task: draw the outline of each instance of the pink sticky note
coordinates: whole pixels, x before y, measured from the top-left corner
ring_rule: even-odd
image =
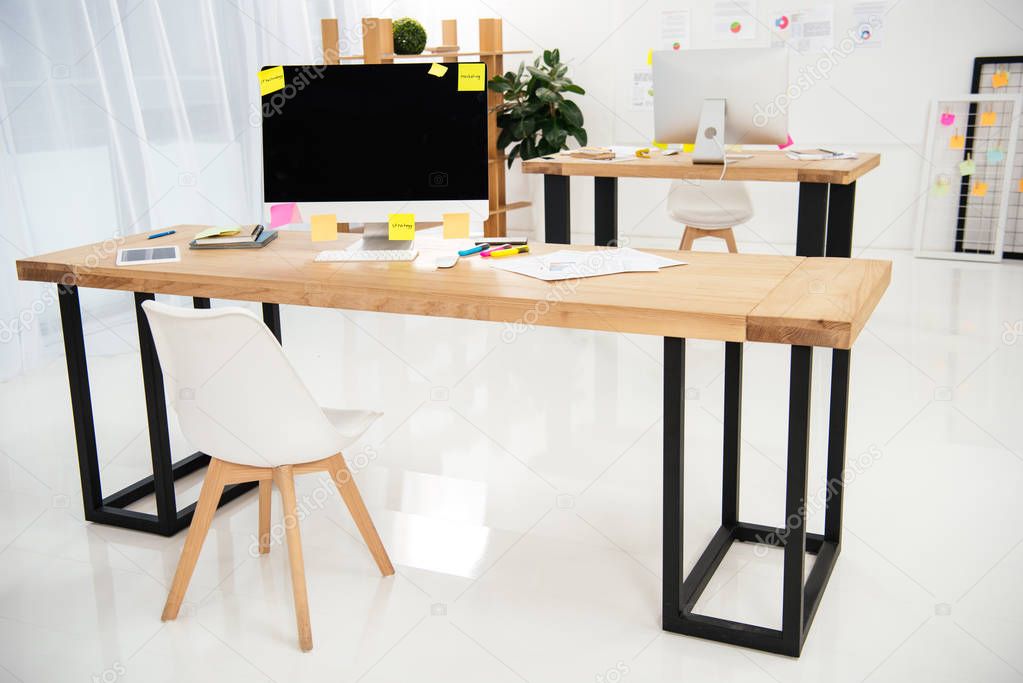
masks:
[[[790,134],[788,135],[787,136],[787,141],[783,144],[779,144],[778,147],[780,149],[785,149],[790,146],[793,145],[793,141]]]
[[[955,121],[955,114],[951,113],[942,113],[940,119],[941,125],[946,126],[951,126]]]
[[[296,203],[285,203],[271,206],[271,229],[277,228],[281,226],[301,222],[301,216],[298,207]]]

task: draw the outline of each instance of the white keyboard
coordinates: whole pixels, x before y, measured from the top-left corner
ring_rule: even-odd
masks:
[[[412,249],[410,250],[336,250],[320,251],[315,258],[315,262],[406,262],[414,260],[418,254],[418,250]]]

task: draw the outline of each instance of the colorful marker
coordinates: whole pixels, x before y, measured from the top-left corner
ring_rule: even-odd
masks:
[[[172,235],[176,233],[174,229],[161,232],[150,235],[147,239],[153,239],[166,236]]]
[[[484,243],[469,249],[459,251],[458,254],[461,257],[471,256],[472,255],[483,251],[490,248],[490,244]]]
[[[529,245],[523,245],[521,246],[515,247],[508,249],[498,250],[490,252],[490,258],[499,258],[511,256],[522,253],[529,253]]]
[[[480,255],[482,257],[488,257],[495,251],[509,249],[513,246],[510,244],[505,244],[497,247],[492,247],[488,249],[481,252]]]

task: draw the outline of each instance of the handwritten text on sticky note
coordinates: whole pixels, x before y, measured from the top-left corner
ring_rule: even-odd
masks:
[[[429,75],[437,77],[443,77],[446,73],[449,68],[439,62],[434,62],[428,71]]]
[[[312,241],[333,241],[337,239],[337,220],[335,214],[318,214],[311,216],[311,237]]]
[[[458,91],[485,91],[486,69],[485,64],[464,63],[458,64]]]
[[[965,137],[961,135],[954,135],[950,137],[949,144],[949,149],[963,149],[965,142]]]
[[[1009,81],[1009,71],[1001,70],[993,73],[992,78],[992,88],[999,88],[1007,86]]]
[[[996,112],[991,111],[981,112],[980,121],[980,126],[992,126],[996,124],[997,120],[997,116]]]
[[[982,197],[986,196],[988,188],[987,183],[983,182],[976,182],[973,187],[971,194],[977,197]]]
[[[965,176],[970,175],[974,173],[976,169],[976,165],[972,158],[963,161],[958,164],[958,167],[961,175]]]
[[[415,216],[411,213],[402,213],[398,214],[389,214],[388,219],[388,230],[389,240],[410,240],[414,239],[415,227]]]
[[[449,239],[469,238],[469,213],[445,213],[442,215],[443,221],[443,239]]]
[[[272,93],[284,88],[285,84],[284,74],[282,66],[277,66],[258,72],[261,97]]]

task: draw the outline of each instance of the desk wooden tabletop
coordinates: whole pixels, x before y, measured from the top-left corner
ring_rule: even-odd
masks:
[[[889,261],[648,250],[665,256],[686,261],[689,265],[666,268],[654,273],[631,273],[550,283],[493,268],[481,257],[462,258],[452,269],[435,270],[433,260],[441,243],[418,240],[419,258],[410,262],[315,263],[314,256],[322,249],[341,249],[358,239],[358,235],[339,235],[339,241],[311,243],[308,232],[284,231],[268,247],[257,250],[188,250],[187,243],[202,226],[176,225],[177,234],[151,243],[142,234],[126,238],[120,243],[98,243],[17,261],[20,280],[59,282],[87,287],[235,300],[448,317],[488,321],[730,341],[759,341],[849,349],[890,282],[891,265]],[[117,247],[174,245],[181,247],[181,262],[119,267],[115,265]],[[596,251],[597,247],[531,244],[531,252],[540,254],[561,249]]]
[[[876,153],[859,153],[857,159],[817,161],[798,161],[788,158],[784,151],[751,151],[752,158],[729,161],[724,179],[729,180],[850,184],[880,164],[880,155]],[[629,177],[647,178],[716,180],[721,177],[721,165],[693,164],[691,153],[682,153],[670,156],[656,156],[646,159],[638,158],[620,161],[600,161],[572,158],[563,154],[550,159],[535,158],[522,163],[523,173],[571,176]]]

